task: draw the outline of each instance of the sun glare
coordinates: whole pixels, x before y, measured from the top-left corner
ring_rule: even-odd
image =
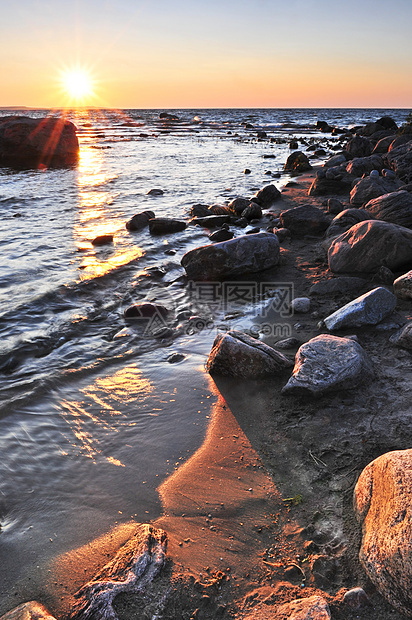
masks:
[[[85,104],[94,96],[93,79],[87,71],[83,69],[72,69],[64,71],[61,75],[61,80],[63,89],[66,96],[73,102],[77,104]]]

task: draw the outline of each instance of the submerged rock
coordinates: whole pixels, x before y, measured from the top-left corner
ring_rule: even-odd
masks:
[[[79,146],[75,125],[69,121],[58,118],[48,118],[36,119],[23,116],[12,116],[0,119],[0,165],[6,166],[38,168],[44,166],[70,166],[78,162]]]
[[[239,331],[231,331],[225,334],[218,334],[215,339],[206,366],[207,371],[212,374],[242,378],[255,378],[267,375],[277,374],[292,366],[292,362],[280,353],[258,340]]]
[[[140,230],[144,228],[149,225],[149,220],[155,218],[155,212],[146,210],[140,213],[134,215],[126,224],[126,229],[133,231]]]
[[[382,455],[370,463],[362,472],[357,482],[354,493],[354,507],[356,515],[362,526],[362,539],[359,558],[368,576],[383,596],[397,609],[408,616],[412,617],[412,592],[410,586],[412,579],[412,449],[389,452]]]
[[[402,299],[412,299],[412,270],[401,276],[395,280],[393,284],[394,288],[394,292],[396,296]]]
[[[355,340],[348,338],[342,338],[330,335],[320,335],[303,344],[297,352],[292,376],[282,390],[282,393],[319,395],[332,390],[351,389],[373,376],[372,366],[364,350]]]
[[[197,280],[205,280],[222,279],[229,276],[247,273],[253,273],[265,270],[278,264],[280,255],[279,241],[275,235],[264,232],[250,235],[245,235],[223,242],[196,248],[186,253],[182,258],[181,263],[190,279]]]
[[[119,551],[113,560],[106,565],[94,578],[83,586],[75,595],[76,600],[68,616],[68,620],[115,620],[119,619],[112,603],[116,596],[124,592],[142,595],[146,587],[157,577],[164,565],[166,560],[167,534],[162,530],[147,524],[141,524],[137,529],[134,535]]]
[[[154,218],[149,220],[149,229],[151,234],[169,234],[183,231],[186,227],[186,222],[180,220],[168,218]]]
[[[293,600],[287,603],[282,604],[276,608],[276,613],[272,616],[278,620],[330,620],[331,617],[329,607],[325,599],[317,595],[313,595],[313,596],[305,598]]]
[[[373,272],[383,265],[395,272],[412,263],[412,230],[386,222],[369,220],[355,225],[345,233],[333,240],[328,252],[329,266],[332,272],[338,273]]]
[[[386,289],[382,287],[378,287],[368,292],[345,305],[323,320],[327,330],[334,330],[349,327],[357,327],[365,325],[375,325],[391,314],[395,308],[397,301],[395,296]]]

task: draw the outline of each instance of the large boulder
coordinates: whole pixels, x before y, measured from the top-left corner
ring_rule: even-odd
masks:
[[[406,191],[402,191],[393,192],[383,195],[370,201],[365,205],[365,209],[375,218],[412,229],[412,194]]]
[[[412,299],[412,270],[395,279],[393,284],[394,292],[396,296],[402,299]]]
[[[368,292],[345,305],[323,320],[327,330],[334,330],[351,327],[359,327],[365,325],[375,325],[391,314],[395,308],[397,303],[396,297],[386,289],[382,287],[378,287]]]
[[[237,331],[231,331],[225,334],[218,334],[215,339],[206,366],[207,371],[212,374],[242,378],[255,378],[269,375],[278,374],[294,364],[282,354],[256,339]]]
[[[0,620],[55,620],[54,616],[51,615],[44,606],[40,604],[36,601],[31,601],[20,605],[14,609],[1,616]]]
[[[345,149],[351,158],[366,157],[370,155],[372,151],[371,142],[367,138],[356,136],[349,140],[345,148]]]
[[[328,252],[328,260],[331,271],[335,273],[351,273],[374,272],[383,265],[396,272],[403,267],[412,264],[412,231],[406,228],[382,221],[369,220],[355,225],[345,233],[333,240]]]
[[[412,182],[412,135],[410,134],[405,137],[401,135],[401,138],[406,139],[409,137],[409,141],[394,148],[390,147],[389,151],[385,157],[385,160],[388,166],[395,171],[398,177],[403,181],[407,183]]]
[[[355,207],[362,207],[371,200],[385,194],[397,191],[402,184],[398,179],[391,179],[386,177],[374,176],[367,176],[369,177],[362,178],[353,188],[350,193],[350,204]]]
[[[357,482],[354,493],[354,507],[356,515],[362,526],[362,539],[359,558],[368,576],[383,596],[396,608],[407,616],[412,617],[412,591],[410,585],[412,581],[412,449],[389,452],[382,455],[370,463],[362,472]]]
[[[326,230],[330,223],[330,218],[320,209],[311,205],[303,205],[281,212],[280,217],[280,222],[281,226],[290,230],[293,235],[299,236],[303,236],[307,234],[320,234]]]
[[[370,362],[364,350],[355,340],[348,338],[342,338],[326,334],[315,337],[301,346],[297,352],[292,376],[282,390],[282,393],[303,394],[318,396],[325,392],[352,388],[369,379],[373,376],[373,370]]]
[[[362,221],[373,219],[371,215],[366,210],[352,208],[350,209],[346,209],[340,212],[332,221],[325,234],[327,238],[339,236],[351,228],[356,224]]]
[[[359,157],[355,158],[348,163],[346,167],[346,171],[350,174],[355,177],[361,177],[366,174],[368,174],[373,170],[383,171],[382,170],[384,166],[383,159],[378,155],[375,154],[368,157]]]
[[[394,139],[394,135],[392,133],[392,135],[384,137],[379,140],[375,146],[373,150],[373,154],[384,154],[388,152],[389,148],[392,143]]]
[[[281,605],[276,608],[276,613],[272,616],[278,620],[330,620],[331,617],[329,607],[325,599],[317,595],[313,595],[313,596],[301,599],[297,599]]]
[[[47,118],[37,119],[21,116],[0,118],[0,166],[37,168],[53,166],[61,167],[74,165],[78,160],[79,152],[79,145],[75,125],[69,121],[59,118]]]
[[[230,276],[259,272],[277,265],[280,257],[280,248],[278,239],[276,235],[262,232],[239,237],[223,242],[196,248],[186,253],[182,258],[181,263],[185,270],[188,278],[195,280],[206,280],[223,279]]]
[[[349,193],[352,187],[353,180],[349,174],[345,175],[343,174],[338,177],[328,178],[325,171],[322,169],[318,175],[316,176],[309,189],[308,195],[313,196],[342,195],[350,194]]]
[[[119,551],[113,560],[106,565],[91,581],[87,583],[74,595],[76,599],[67,618],[71,620],[118,620],[118,616],[113,606],[114,599],[121,593],[135,593],[136,597],[143,597],[145,590],[159,574],[166,562],[167,533],[148,524],[140,524],[131,538]]]
[[[289,156],[285,164],[284,169],[286,172],[297,173],[308,171],[312,169],[308,158],[302,151],[296,151]]]
[[[281,193],[274,184],[269,184],[264,187],[255,194],[253,201],[259,204],[263,209],[270,208],[272,204],[281,198]]]

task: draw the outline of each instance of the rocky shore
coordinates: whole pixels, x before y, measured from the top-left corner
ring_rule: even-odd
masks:
[[[159,488],[164,513],[156,522],[135,527],[117,553],[115,543],[92,575],[86,564],[87,584],[80,581],[84,565],[71,567],[73,580],[68,594],[57,590],[47,609],[32,601],[6,614],[1,620],[69,618],[73,620],[196,619],[234,618],[239,620],[300,619],[399,619],[412,616],[412,597],[409,586],[412,562],[411,539],[412,450],[411,407],[412,292],[412,131],[409,125],[399,131],[393,120],[385,117],[342,136],[341,149],[315,171],[304,152],[294,151],[285,166],[297,177],[280,192],[270,183],[251,199],[240,197],[226,206],[193,206],[191,225],[207,226],[222,238],[187,253],[181,261],[190,281],[243,277],[294,284],[293,312],[283,320],[294,332],[288,340],[272,333],[259,340],[235,330],[218,335],[205,367],[211,376],[211,388],[220,394],[203,446]],[[156,235],[184,230],[174,219],[157,222],[153,212],[144,212],[129,222],[128,227],[150,226]],[[257,228],[241,235],[243,224]],[[155,306],[143,312],[159,312]]]

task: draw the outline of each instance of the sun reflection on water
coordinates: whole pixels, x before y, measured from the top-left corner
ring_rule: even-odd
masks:
[[[114,454],[107,454],[109,443],[106,438],[113,433],[117,433],[125,426],[130,427],[135,425],[135,421],[130,416],[130,409],[134,406],[139,407],[150,395],[154,389],[153,385],[136,366],[130,366],[105,377],[101,377],[81,390],[82,397],[78,400],[71,400],[65,399],[60,402],[61,414],[68,425],[72,434],[69,440],[74,452],[96,461],[101,458],[117,466],[125,466]]]
[[[74,227],[74,237],[78,250],[85,253],[81,260],[79,267],[81,281],[102,276],[143,256],[143,250],[139,247],[124,247],[122,240],[122,234],[125,229],[123,220],[120,224],[116,218],[117,212],[110,207],[118,196],[110,186],[116,181],[117,175],[105,170],[105,156],[103,151],[95,148],[90,144],[88,139],[84,140],[80,138],[80,151],[77,180],[78,186],[78,220]],[[100,235],[114,235],[113,245],[105,246],[104,254],[101,250],[96,250],[91,242]]]

